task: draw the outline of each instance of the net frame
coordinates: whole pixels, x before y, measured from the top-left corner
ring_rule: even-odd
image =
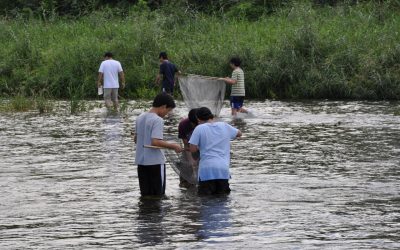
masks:
[[[224,81],[219,78],[215,77],[206,76],[191,74],[188,74],[179,76],[178,80],[183,99],[185,103],[189,110],[195,108],[208,107],[215,116],[219,116],[220,113],[223,107],[226,89],[226,85]]]

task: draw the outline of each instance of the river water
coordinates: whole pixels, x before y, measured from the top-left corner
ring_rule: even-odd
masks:
[[[149,107],[151,103],[131,101],[123,116],[108,115],[101,109],[95,108],[77,115],[70,115],[61,101],[53,114],[40,115],[34,112],[22,113],[1,113],[0,121],[0,249],[135,249],[139,248],[174,249],[242,249],[400,249],[400,116],[396,116],[400,103],[378,102],[331,102],[327,101],[297,102],[265,101],[247,103],[256,117],[240,120],[232,120],[227,107],[222,110],[221,119],[243,130],[244,139],[232,142],[231,193],[228,197],[197,197],[195,190],[180,188],[178,178],[171,168],[167,169],[167,197],[163,199],[145,200],[140,199],[136,166],[133,164],[135,147],[130,135],[136,116]],[[178,121],[188,113],[182,102],[165,121],[166,134],[176,134]]]

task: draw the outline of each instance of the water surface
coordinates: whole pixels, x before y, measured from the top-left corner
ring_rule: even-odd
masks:
[[[140,200],[136,167],[133,163],[135,148],[130,133],[137,115],[149,107],[149,103],[131,101],[123,116],[108,115],[101,109],[95,109],[76,115],[69,115],[62,102],[53,114],[41,115],[34,113],[0,113],[0,249],[132,249],[142,247],[165,249],[205,248],[210,249],[232,248],[291,249],[400,249],[400,239],[400,116],[394,115],[399,108],[399,103],[379,102],[283,102],[277,101],[251,102],[248,106],[256,116],[250,119],[233,120],[226,105],[221,114],[222,119],[242,130],[245,138],[232,142],[231,186],[232,192],[228,197],[198,198],[194,190],[177,187],[179,180],[171,168],[167,169],[167,199]],[[189,111],[180,103],[165,123],[167,134],[176,134],[178,121]]]

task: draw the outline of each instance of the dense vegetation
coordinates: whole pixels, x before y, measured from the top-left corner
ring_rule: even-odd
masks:
[[[127,97],[151,97],[157,89],[153,84],[158,67],[158,53],[165,50],[183,72],[214,76],[229,76],[231,71],[228,66],[230,56],[236,55],[242,57],[246,80],[247,96],[253,98],[311,98],[393,100],[400,100],[400,1],[367,2],[307,1],[299,3],[292,1],[182,1],[166,5],[161,1],[115,1],[97,0],[41,1],[15,0],[1,2],[3,17],[0,21],[0,96],[34,96],[77,99],[96,96],[95,84],[98,67],[105,51],[112,51],[121,62],[127,77],[128,88],[122,93]]]

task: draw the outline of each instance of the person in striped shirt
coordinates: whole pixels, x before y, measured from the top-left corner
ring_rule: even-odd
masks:
[[[231,110],[232,116],[237,116],[235,115],[239,112],[243,113],[247,113],[247,110],[243,108],[245,93],[244,73],[241,67],[240,68],[241,62],[240,58],[236,57],[234,57],[230,59],[230,65],[233,70],[231,79],[230,77],[220,78],[226,83],[232,85],[230,99]]]

